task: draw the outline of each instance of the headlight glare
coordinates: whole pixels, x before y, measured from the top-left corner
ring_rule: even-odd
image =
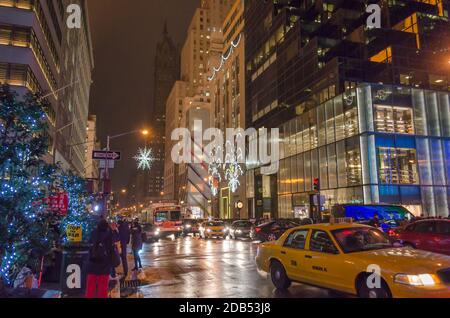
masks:
[[[402,274],[398,274],[397,276],[396,274],[394,281],[399,284],[402,284],[412,286],[432,286],[436,285],[436,282],[432,275],[428,274],[412,275]]]

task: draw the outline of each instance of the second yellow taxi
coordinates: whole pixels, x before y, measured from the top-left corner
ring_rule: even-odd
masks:
[[[226,225],[223,221],[208,221],[203,223],[202,223],[199,229],[200,237],[206,239],[214,237],[219,238],[223,238],[225,239],[228,235],[228,231]]]

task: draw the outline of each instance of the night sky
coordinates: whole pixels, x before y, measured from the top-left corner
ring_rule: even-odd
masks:
[[[200,0],[88,0],[92,39],[94,48],[95,68],[93,74],[93,84],[91,88],[90,113],[97,115],[98,134],[104,148],[107,134],[113,135],[149,126],[151,122],[149,115],[153,100],[153,92],[154,58],[157,42],[161,39],[165,19],[167,21],[169,33],[176,44],[183,44],[187,33],[187,29],[195,9],[199,5]],[[145,145],[145,140],[137,134],[114,140],[111,145],[111,150],[121,150],[123,158],[116,166],[112,174],[114,190],[118,190],[128,184],[130,177],[136,170],[136,164],[132,158],[137,154],[137,148]]]

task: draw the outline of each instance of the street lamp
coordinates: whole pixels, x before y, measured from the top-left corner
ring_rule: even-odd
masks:
[[[119,134],[111,136],[109,134],[107,137],[107,145],[106,150],[108,153],[111,149],[110,148],[110,144],[111,140],[121,137],[133,134],[139,133],[143,135],[143,136],[147,136],[149,135],[149,131],[145,129],[143,130],[135,130],[124,133]],[[108,179],[109,179],[109,158],[106,159],[105,178]]]
[[[108,135],[107,138],[107,142],[106,151],[109,152],[111,151],[110,146],[110,145],[111,140],[121,137],[133,134],[139,133],[144,136],[145,136],[149,135],[149,131],[145,129],[141,129],[143,130],[135,130],[115,135],[112,136]],[[104,177],[104,182],[109,181],[110,181],[109,168],[109,156],[106,157],[105,164],[106,162]],[[106,208],[105,215],[108,211],[106,195],[105,196],[105,210]],[[127,193],[125,192],[121,191],[123,192],[121,193]]]

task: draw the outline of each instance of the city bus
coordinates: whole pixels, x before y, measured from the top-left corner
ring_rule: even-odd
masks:
[[[146,209],[142,210],[140,219],[142,223],[152,224],[156,226],[158,230],[160,237],[166,237],[171,235],[180,236],[182,232],[182,212],[181,206],[168,203],[160,203],[158,204],[153,204]]]

